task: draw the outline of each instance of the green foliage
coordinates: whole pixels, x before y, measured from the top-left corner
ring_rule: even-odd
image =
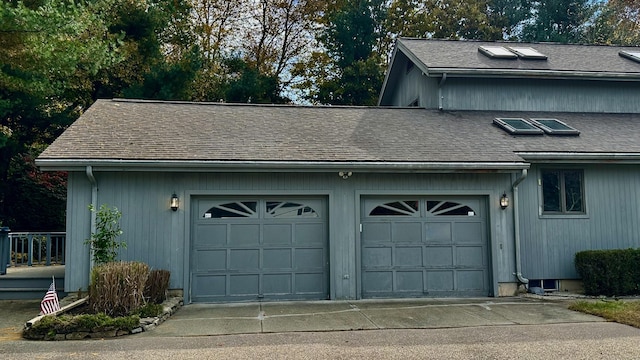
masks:
[[[294,70],[294,76],[313,79],[302,83],[310,88],[305,98],[315,103],[349,105],[373,105],[377,103],[377,99],[384,77],[384,54],[380,53],[387,35],[385,28],[385,20],[387,13],[384,1],[340,0],[324,14],[325,29],[317,38],[326,49],[326,56],[318,55],[312,56],[310,60],[297,65]]]
[[[154,303],[147,303],[142,307],[136,311],[135,310],[135,315],[137,315],[141,318],[153,317],[157,317],[163,313],[163,305]]]
[[[140,326],[140,316],[134,315],[113,318],[103,313],[96,314],[87,314],[72,316],[68,315],[54,316],[45,316],[31,327],[24,330],[23,337],[30,339],[38,339],[43,336],[48,340],[52,340],[56,334],[63,334],[77,332],[87,332],[91,331],[96,332],[115,330],[131,331],[135,328]]]
[[[104,313],[111,316],[125,316],[133,313],[144,306],[145,302],[144,295],[144,290],[149,274],[149,266],[140,262],[113,262],[94,267],[92,271],[91,276],[91,282],[89,292],[89,304],[93,311],[97,313]]]
[[[597,17],[588,29],[586,41],[590,43],[603,44],[609,44],[629,46],[636,46],[640,45],[640,1],[636,0],[631,1],[627,0],[610,0],[605,2],[595,4]]]
[[[7,180],[4,186],[13,191],[7,191],[4,198],[5,203],[12,204],[10,211],[0,218],[15,231],[64,231],[65,227],[66,193],[67,176],[66,172],[42,172],[36,166],[34,161],[40,150],[32,147],[24,153],[17,154],[10,160]]]
[[[532,22],[525,25],[522,32],[521,39],[528,42],[533,41],[558,42],[561,43],[579,43],[584,41],[587,28],[590,20],[595,11],[595,8],[590,0],[542,0],[535,3],[534,10],[535,16]]]
[[[96,264],[103,264],[115,261],[117,257],[117,252],[118,248],[126,248],[126,241],[119,242],[115,240],[123,233],[120,227],[119,222],[122,214],[116,207],[112,208],[103,203],[98,211],[90,204],[89,210],[96,213],[96,232],[91,234],[90,239],[85,240],[85,244],[90,245],[93,253],[93,259]]]
[[[602,317],[608,320],[640,328],[640,301],[624,301],[617,300],[613,301],[598,301],[594,302],[584,301],[577,301],[569,306],[569,310],[579,311],[585,313]]]
[[[595,295],[619,296],[640,294],[640,249],[628,249],[624,250],[593,250],[578,252],[575,256],[575,262],[576,270],[582,278],[586,295]]]
[[[166,299],[168,290],[169,288],[170,274],[169,270],[155,269],[149,272],[149,276],[146,283],[144,291],[144,296],[148,302],[156,304],[160,304]]]

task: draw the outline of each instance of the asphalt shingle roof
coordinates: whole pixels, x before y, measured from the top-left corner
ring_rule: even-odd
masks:
[[[559,44],[555,43],[528,43],[494,42],[419,39],[400,38],[398,42],[400,48],[404,47],[425,65],[429,68],[450,69],[478,69],[545,70],[569,72],[586,72],[603,74],[610,73],[624,73],[632,75],[640,75],[640,63],[621,57],[618,53],[623,50],[639,52],[640,48],[633,47]],[[531,47],[547,56],[548,60],[506,59],[491,59],[478,51],[478,46],[512,46]]]
[[[386,162],[447,162],[494,162],[501,163],[524,162],[515,152],[640,153],[640,114],[596,114],[426,110],[421,108],[327,107],[163,102],[149,101],[99,100],[40,155],[39,160],[85,159],[199,161]],[[578,137],[544,136],[511,136],[491,123],[494,117],[556,117],[582,132]]]

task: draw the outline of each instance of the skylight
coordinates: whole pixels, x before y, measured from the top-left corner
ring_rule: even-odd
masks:
[[[511,134],[522,135],[542,135],[544,132],[539,128],[533,125],[533,124],[522,118],[495,118],[492,122],[504,130]]]
[[[517,55],[504,47],[500,46],[479,46],[478,51],[487,56],[491,58],[506,59],[516,59]]]
[[[509,47],[509,51],[510,50],[516,54],[521,58],[526,59],[533,59],[546,60],[547,56],[530,47]]]
[[[542,129],[546,133],[550,135],[579,135],[580,133],[578,130],[557,119],[544,118],[531,118],[530,122]]]
[[[619,54],[621,56],[634,61],[639,62],[640,62],[640,51],[620,51]]]

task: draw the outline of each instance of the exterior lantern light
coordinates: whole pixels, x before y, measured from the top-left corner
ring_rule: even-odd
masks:
[[[506,194],[507,193],[503,193],[503,194],[500,199],[500,206],[502,209],[506,209],[509,205],[509,199]]]
[[[179,206],[179,199],[178,197],[175,193],[171,195],[170,206],[171,210],[176,211],[178,210]]]

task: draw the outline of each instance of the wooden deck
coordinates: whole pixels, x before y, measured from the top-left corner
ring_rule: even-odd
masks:
[[[0,275],[0,299],[4,300],[13,299],[41,299],[47,291],[51,283],[53,277],[55,277],[56,289],[60,298],[64,295],[64,285],[65,265],[54,265],[52,266],[30,266],[8,267],[6,275]]]

